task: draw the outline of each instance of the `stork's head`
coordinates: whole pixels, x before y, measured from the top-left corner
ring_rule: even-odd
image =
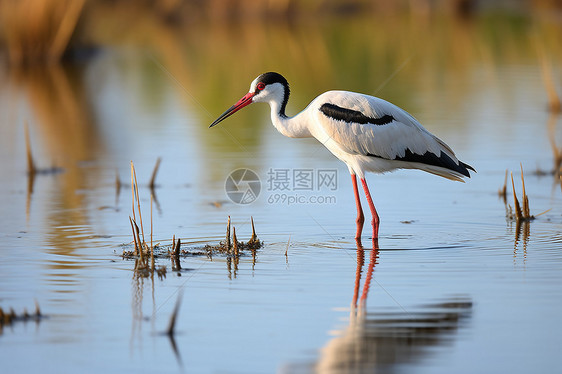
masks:
[[[272,72],[267,72],[259,76],[251,83],[249,92],[214,121],[209,127],[213,127],[225,119],[239,110],[255,102],[262,102],[277,103],[279,106],[279,114],[285,116],[285,109],[289,95],[289,86],[287,81],[283,76],[278,73]]]

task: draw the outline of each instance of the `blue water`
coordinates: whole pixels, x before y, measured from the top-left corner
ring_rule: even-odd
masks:
[[[106,49],[79,69],[80,84],[67,71],[70,90],[53,94],[49,84],[37,77],[17,81],[3,74],[0,88],[1,154],[0,307],[22,313],[25,308],[32,313],[36,300],[45,316],[39,323],[18,321],[1,329],[0,341],[1,372],[155,372],[263,373],[384,371],[400,373],[555,372],[560,366],[562,294],[562,192],[553,176],[537,177],[534,170],[553,168],[545,100],[538,61],[528,57],[529,51],[516,45],[493,61],[473,56],[462,69],[431,63],[424,80],[409,66],[378,93],[405,107],[478,171],[467,183],[456,183],[413,170],[367,177],[381,220],[379,250],[373,263],[369,224],[365,224],[362,253],[355,244],[355,206],[347,168],[314,140],[284,139],[268,122],[267,108],[255,106],[211,130],[208,124],[243,94],[254,75],[236,74],[228,78],[229,87],[205,87],[197,79],[175,82],[141,50]],[[244,254],[236,266],[223,255],[183,257],[181,272],[172,271],[169,259],[158,258],[155,265],[168,267],[165,279],[139,277],[134,271],[134,261],[120,256],[131,244],[130,160],[134,161],[139,182],[145,235],[149,236],[150,192],[147,186],[156,158],[162,157],[153,207],[154,243],[169,245],[174,234],[188,251],[223,240],[227,216],[231,217],[240,240],[249,239],[251,215],[265,247],[258,250],[255,264],[250,254]],[[496,192],[503,184],[505,169],[514,172],[516,188],[520,196],[519,163],[524,164],[526,189],[534,215],[551,209],[519,230],[505,215],[506,206]],[[239,167],[255,171],[261,183],[260,196],[251,204],[241,205],[231,202],[224,189],[228,174]],[[273,188],[270,173],[303,171],[333,171],[337,186],[312,185],[312,191],[298,189],[291,183],[286,191]],[[28,120],[33,151],[38,167],[61,166],[64,173],[36,176],[30,193],[25,167],[24,121]],[[314,82],[330,80],[331,75],[318,70],[307,85],[306,73],[293,82],[294,95],[288,110],[296,114],[314,95]],[[181,299],[174,344],[164,333],[179,295]],[[561,144],[560,119],[555,118],[554,140]],[[413,58],[411,64],[421,64],[431,51]],[[353,306],[355,291],[359,299],[365,290],[366,299]],[[368,92],[373,83],[365,82],[359,91]],[[116,174],[124,186],[116,193]],[[510,187],[507,202],[513,206]]]

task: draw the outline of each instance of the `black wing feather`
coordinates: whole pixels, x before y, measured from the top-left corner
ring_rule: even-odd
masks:
[[[385,125],[396,120],[392,115],[388,115],[386,114],[379,118],[369,117],[358,111],[340,107],[334,104],[328,103],[324,103],[319,109],[323,114],[335,120],[339,120],[352,123],[381,125]]]
[[[404,156],[394,158],[393,160],[409,162],[415,162],[429,165],[436,166],[455,171],[470,178],[469,170],[476,171],[473,167],[467,164],[460,161],[458,166],[453,159],[443,152],[438,156],[430,151],[426,152],[422,155],[411,152],[410,149],[406,149]],[[373,154],[368,154],[368,156],[377,157],[381,157]]]
[[[473,167],[460,161],[458,164],[449,156],[442,151],[439,156],[434,153],[428,151],[423,154],[413,153],[410,149],[406,149],[404,157],[395,157],[393,160],[408,162],[414,162],[450,169],[470,178],[469,170],[476,171]],[[378,118],[366,116],[359,111],[348,109],[329,103],[325,103],[319,109],[323,114],[332,119],[340,121],[344,121],[349,123],[368,124],[372,124],[380,126],[388,124],[396,120],[392,115],[386,114]],[[385,158],[378,155],[372,154],[367,154],[367,156]]]

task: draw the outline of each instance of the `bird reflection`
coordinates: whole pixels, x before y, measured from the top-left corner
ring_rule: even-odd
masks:
[[[415,307],[408,311],[366,312],[366,301],[375,267],[379,260],[379,249],[378,242],[374,240],[361,297],[359,294],[362,270],[365,258],[365,251],[360,241],[357,241],[357,263],[355,284],[349,325],[336,332],[337,336],[328,342],[321,350],[319,358],[313,368],[318,372],[327,372],[350,373],[383,371],[388,372],[400,371],[399,364],[416,363],[433,352],[430,347],[452,344],[455,333],[472,314],[472,301],[466,297],[453,297],[437,302]]]
[[[362,293],[360,300],[360,304],[364,307],[369,290],[375,266],[377,263],[379,252],[378,239],[374,238],[372,242],[373,247],[371,251],[369,264]],[[357,302],[359,294],[360,285],[362,269],[364,265],[365,250],[360,239],[356,239],[357,253],[357,263],[355,284],[352,305],[352,312],[357,309]]]

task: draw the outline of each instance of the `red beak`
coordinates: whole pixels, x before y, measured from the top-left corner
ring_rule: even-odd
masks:
[[[250,92],[240,99],[237,103],[232,106],[217,118],[209,127],[209,128],[214,126],[233,114],[246,106],[247,106],[252,103],[252,99],[255,94]]]

